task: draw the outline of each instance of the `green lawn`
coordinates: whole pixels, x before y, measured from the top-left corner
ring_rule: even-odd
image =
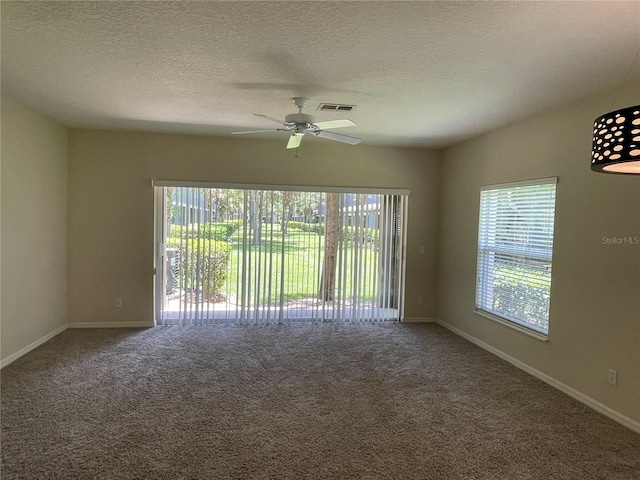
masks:
[[[233,236],[229,275],[223,292],[239,297],[243,262],[247,265],[245,276],[249,279],[251,304],[278,304],[280,300],[281,282],[284,282],[284,301],[313,297],[317,297],[320,283],[320,270],[324,255],[324,238],[314,233],[291,229],[283,239],[279,224],[263,224],[261,245],[251,246],[250,254],[243,256],[242,230]],[[375,270],[377,266],[377,254],[373,248],[360,248],[358,256],[359,275],[366,275],[365,290],[358,293],[361,299],[372,299],[375,286]],[[338,259],[338,276],[335,288],[340,289],[342,298],[351,298],[353,281],[356,270],[352,265],[353,248],[348,248],[343,257]],[[258,286],[256,278],[261,279]],[[284,270],[281,266],[284,258]],[[347,266],[340,269],[340,264]]]

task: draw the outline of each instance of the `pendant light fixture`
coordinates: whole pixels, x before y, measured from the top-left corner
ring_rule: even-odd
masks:
[[[591,164],[591,169],[596,172],[617,174],[633,174],[640,175],[640,105],[636,105],[609,112],[599,117],[594,122]],[[640,53],[640,48],[634,58],[623,82],[625,83]],[[622,83],[611,106],[613,108],[622,87]]]
[[[640,104],[608,113],[597,118],[594,123],[591,169],[596,172],[626,174],[640,174]]]

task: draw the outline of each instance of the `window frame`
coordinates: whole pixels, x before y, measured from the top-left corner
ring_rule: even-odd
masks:
[[[158,325],[237,323],[282,323],[294,321],[402,321],[404,317],[408,202],[410,191],[406,189],[287,186],[281,189],[273,185],[231,184],[161,180],[154,180],[155,237],[154,258],[154,322]],[[338,236],[335,271],[335,300],[324,299],[311,306],[289,307],[284,281],[302,273],[302,269],[285,269],[284,230],[277,228],[277,236],[273,230],[274,220],[259,222],[271,225],[268,238],[252,249],[249,232],[248,195],[253,192],[265,193],[287,191],[299,193],[321,193],[323,206],[316,211],[319,223],[326,224],[327,193],[339,194],[338,221],[343,232],[349,228],[354,234]],[[233,219],[242,219],[238,243],[241,250],[234,263],[238,273],[235,291],[237,301],[218,310],[200,294],[187,296],[188,291],[203,291],[201,284],[211,278],[202,265],[200,249],[211,248],[211,237],[191,247],[188,236],[178,235],[174,245],[170,240],[172,226],[200,229],[204,223],[216,223],[211,217],[203,221],[204,189],[238,190],[243,197],[241,210]],[[167,309],[166,286],[174,268],[181,268],[176,255],[168,256],[166,247],[183,250],[187,259],[189,251],[196,252],[195,258],[183,262],[185,266],[174,277],[182,276],[182,287],[178,287],[178,308]],[[312,287],[314,300],[320,287],[324,298],[326,284],[324,262],[319,260],[315,266],[309,261],[305,283]],[[367,239],[364,233],[374,211],[377,235],[373,240],[352,241],[353,238]],[[174,222],[167,209],[169,204],[183,205]],[[168,186],[183,190],[175,201],[166,195]],[[266,249],[266,243],[271,244],[281,236],[282,250]],[[272,199],[266,201],[270,215],[278,214]],[[317,255],[320,260],[325,256],[324,246],[318,243]],[[315,237],[322,237],[322,244],[327,239],[324,227]],[[367,254],[367,243],[376,242],[376,248],[370,248],[373,256]],[[271,301],[272,292],[279,296],[279,303]],[[374,208],[367,208],[368,200],[376,200]],[[278,262],[271,262],[279,254]],[[191,213],[185,216],[185,207]],[[358,220],[349,224],[349,218]],[[192,239],[201,239],[199,233]],[[371,298],[366,294],[373,289]]]
[[[550,320],[549,320],[551,293],[553,254],[553,244],[555,236],[555,224],[557,189],[558,177],[547,177],[538,179],[507,183],[482,186],[480,190],[479,212],[478,217],[477,269],[476,273],[475,313],[543,341],[548,341]],[[533,247],[526,247],[519,249],[515,247],[506,255],[512,255],[513,265],[517,267],[528,262],[539,263],[548,262],[549,279],[548,286],[549,303],[546,312],[547,322],[546,329],[504,312],[488,308],[488,303],[494,301],[493,293],[487,295],[487,283],[495,270],[489,263],[488,257],[491,253],[504,254],[504,249],[496,245],[490,246],[487,237],[487,229],[493,228],[494,235],[498,224],[505,220],[495,212],[492,218],[486,218],[489,206],[483,202],[498,202],[501,190],[505,195],[515,189],[525,187],[538,187],[547,185],[551,186],[549,201],[544,206],[548,221],[546,225],[546,238],[547,246],[544,253]],[[500,240],[510,242],[509,235],[505,233],[503,237],[493,238],[493,242]],[[493,198],[485,197],[486,192],[494,192]],[[520,277],[513,281],[521,281],[525,279]],[[520,263],[515,262],[519,259],[523,259]],[[495,281],[490,288],[495,287]],[[492,226],[491,219],[495,220]],[[491,274],[487,273],[491,268]]]

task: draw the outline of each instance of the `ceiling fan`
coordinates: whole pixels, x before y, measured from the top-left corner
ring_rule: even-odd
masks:
[[[264,130],[243,131],[230,133],[235,134],[248,134],[277,131],[290,132],[291,135],[286,148],[289,149],[297,148],[300,144],[304,135],[308,134],[323,138],[353,145],[360,143],[361,139],[326,131],[328,129],[356,126],[354,122],[348,119],[332,120],[321,122],[316,122],[314,116],[302,113],[302,109],[308,104],[309,100],[303,97],[293,97],[293,102],[299,110],[298,113],[291,114],[286,116],[284,122],[270,116],[259,114],[254,115],[282,124],[283,128]]]

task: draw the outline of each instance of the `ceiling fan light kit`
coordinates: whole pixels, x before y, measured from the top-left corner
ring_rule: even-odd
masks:
[[[640,174],[640,104],[607,113],[597,118],[594,122],[591,169],[597,172],[615,174]]]
[[[357,126],[354,122],[348,119],[332,120],[321,122],[316,122],[314,116],[302,113],[302,109],[308,105],[309,99],[302,97],[294,97],[292,100],[298,109],[298,113],[288,114],[283,122],[278,119],[261,114],[255,114],[255,115],[281,124],[283,128],[279,128],[267,130],[262,130],[231,132],[233,134],[248,134],[278,131],[290,132],[291,136],[289,140],[286,148],[291,149],[298,148],[305,134],[310,134],[318,137],[353,145],[360,143],[361,139],[327,131],[329,129]]]

